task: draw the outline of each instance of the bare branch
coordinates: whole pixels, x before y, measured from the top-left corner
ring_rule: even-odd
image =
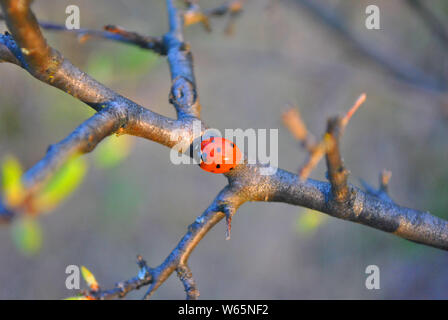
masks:
[[[149,284],[153,281],[152,270],[146,265],[146,261],[139,255],[137,257],[137,263],[139,267],[139,273],[137,276],[125,281],[118,282],[113,289],[107,290],[103,290],[100,288],[97,290],[90,290],[86,293],[84,295],[91,299],[98,300],[105,300],[119,298],[123,298],[131,291],[140,289],[140,288]]]
[[[349,191],[347,183],[348,176],[348,172],[344,166],[340,152],[339,139],[341,135],[342,125],[342,119],[338,117],[328,119],[327,130],[327,136],[330,143],[327,144],[326,157],[328,172],[328,178],[331,184],[332,194],[335,200],[340,203],[346,201],[349,195]]]
[[[247,201],[264,201],[283,202],[308,208],[325,213],[338,218],[362,224],[380,230],[391,233],[400,237],[420,243],[446,250],[448,250],[448,222],[429,213],[403,207],[389,201],[382,200],[377,197],[365,192],[354,186],[348,185],[350,192],[349,202],[345,202],[343,207],[333,198],[331,184],[310,179],[303,181],[296,175],[278,168],[276,175],[266,176],[261,175],[259,165],[239,165],[227,175],[232,184],[241,186],[240,193],[245,195],[243,199]]]
[[[63,164],[72,158],[91,151],[95,148],[98,143],[111,134],[118,131],[122,123],[121,119],[125,116],[124,112],[120,114],[116,108],[112,109],[106,109],[94,115],[73,131],[67,138],[56,144],[49,146],[45,157],[26,172],[22,177],[22,181],[24,188],[23,202],[12,208],[8,208],[6,219],[8,221],[21,211],[29,212],[33,212],[33,204],[32,200],[33,196]]]
[[[244,201],[240,194],[238,189],[229,185],[224,188],[218,195],[210,206],[206,209],[204,213],[195,220],[195,222],[188,227],[188,231],[171,253],[160,266],[154,269],[154,281],[150,286],[145,296],[147,300],[154,292],[171,274],[175,270],[180,266],[186,266],[191,253],[208,231],[222,219],[227,215],[222,211],[235,212]],[[190,281],[188,285],[193,285]]]
[[[210,32],[211,30],[210,18],[222,16],[229,15],[229,22],[226,28],[226,33],[231,33],[231,29],[236,16],[242,12],[243,4],[244,0],[238,0],[228,1],[222,5],[217,7],[203,10],[202,11],[197,1],[185,0],[188,7],[188,10],[184,12],[184,25],[187,26],[199,23],[202,23],[205,29]]]
[[[46,41],[42,35],[35,17],[29,8],[30,0],[1,0],[0,2],[2,9],[6,16],[6,23],[15,41],[2,41],[4,45],[9,45],[11,52],[16,53],[13,47],[17,47],[21,49],[20,56],[15,56],[26,70],[35,77],[44,82],[60,89],[86,103],[97,111],[104,107],[109,105],[112,100],[118,95],[75,67],[58,52],[47,45]]]
[[[297,109],[291,109],[283,114],[283,121],[286,127],[291,131],[295,138],[302,142],[302,144],[309,154],[309,158],[299,171],[299,176],[302,181],[306,180],[322,158],[326,153],[330,152],[330,156],[333,165],[337,165],[335,161],[337,160],[338,156],[334,148],[337,148],[337,141],[353,115],[366,100],[366,94],[363,92],[352,107],[343,118],[340,119],[336,129],[334,125],[329,126],[326,133],[320,142],[316,143],[313,135],[309,133]]]
[[[308,131],[306,125],[303,120],[298,109],[296,108],[291,108],[282,114],[282,119],[284,124],[287,128],[293,135],[295,138],[301,142],[303,147],[309,152],[312,153],[314,148],[316,147],[316,140],[314,136]]]
[[[169,19],[169,32],[163,37],[167,52],[167,56],[171,73],[172,85],[170,93],[170,101],[176,109],[179,118],[189,116],[198,118],[200,115],[200,106],[196,86],[196,82],[193,70],[193,60],[191,51],[189,45],[184,43],[183,32],[183,15],[174,5],[172,0],[166,0]]]
[[[0,35],[0,62],[7,62],[15,64],[19,66],[24,67],[24,62],[22,54],[20,49],[7,31],[4,35]]]
[[[356,112],[359,108],[365,101],[366,99],[366,94],[364,93],[360,95],[360,96],[357,100],[352,107],[341,120],[341,129],[344,130],[351,118]]]
[[[310,149],[309,156],[307,162],[300,168],[299,172],[299,176],[302,181],[305,181],[324,156],[326,153],[328,148],[331,141],[328,135],[324,135],[324,136],[320,142],[314,145],[312,149]]]
[[[380,173],[379,178],[379,188],[377,189],[374,188],[368,184],[368,183],[361,179],[361,183],[366,191],[368,193],[379,198],[384,201],[391,202],[393,202],[388,193],[388,185],[392,174],[391,171],[385,170],[384,170]]]
[[[388,170],[383,170],[380,175],[380,190],[386,193],[388,192],[388,186],[390,179],[392,175],[392,172]]]
[[[105,39],[135,45],[143,49],[151,50],[162,55],[166,54],[161,37],[157,37],[143,36],[136,32],[128,31],[120,27],[112,25],[106,25],[103,30],[97,30],[81,28],[79,29],[68,29],[63,25],[47,22],[43,22],[39,21],[38,23],[41,28],[51,31],[59,31],[71,33],[78,35],[79,42],[83,42],[92,37]],[[5,20],[5,16],[0,13],[0,20]]]
[[[199,292],[191,271],[188,265],[181,265],[177,267],[176,271],[179,278],[183,284],[184,286],[187,297],[187,300],[197,300],[199,296]]]

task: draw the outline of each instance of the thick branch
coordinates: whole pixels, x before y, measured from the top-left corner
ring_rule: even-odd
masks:
[[[67,138],[56,144],[49,146],[45,157],[41,160],[24,174],[23,179],[24,186],[31,192],[42,184],[58,169],[71,157],[90,152],[96,147],[98,143],[111,134],[118,131],[122,123],[121,119],[126,115],[123,113],[119,113],[117,109],[106,109],[94,115],[73,131]]]
[[[391,233],[403,238],[441,249],[448,250],[448,222],[429,213],[403,207],[389,201],[382,200],[377,197],[364,192],[355,186],[349,185],[350,199],[342,211],[340,204],[333,199],[331,188],[331,184],[310,179],[301,182],[297,175],[278,169],[275,175],[269,176],[260,175],[260,166],[242,165],[231,171],[228,176],[232,184],[240,185],[247,201],[266,201],[283,202],[308,208],[322,212],[338,218],[362,224],[380,230]]]
[[[8,221],[14,217],[17,213],[23,210],[27,212],[33,212],[32,201],[33,195],[43,186],[60,167],[70,159],[76,156],[92,151],[100,141],[111,134],[118,131],[122,123],[121,119],[124,117],[124,113],[120,113],[115,109],[105,109],[94,115],[73,131],[70,135],[60,142],[49,147],[44,158],[27,171],[22,178],[22,183],[24,187],[23,202],[12,208],[8,208],[2,216],[4,221]]]
[[[57,51],[48,46],[40,31],[37,21],[29,7],[31,1],[27,0],[1,0],[0,2],[3,12],[5,13],[7,25],[15,41],[0,41],[5,45],[10,44],[10,51],[14,53],[14,46],[21,48],[20,55],[15,57],[21,62],[22,66],[35,77],[44,82],[60,89],[75,97],[89,105],[97,111],[104,107],[109,105],[117,96],[113,91],[107,88],[74,66]]]

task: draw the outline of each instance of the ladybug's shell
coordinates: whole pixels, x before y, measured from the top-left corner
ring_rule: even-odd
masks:
[[[212,137],[208,139],[201,142],[201,160],[200,167],[204,170],[214,173],[223,173],[227,172],[231,170],[240,162],[242,157],[239,148],[232,142],[223,138],[219,137]]]

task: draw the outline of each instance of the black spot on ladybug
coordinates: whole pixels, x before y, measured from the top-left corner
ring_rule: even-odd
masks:
[[[232,167],[228,170],[233,170],[235,168],[233,167]]]
[[[217,168],[219,169],[221,167],[220,164],[217,164],[216,167]]]
[[[234,148],[235,147],[234,143],[231,143],[231,147]]]

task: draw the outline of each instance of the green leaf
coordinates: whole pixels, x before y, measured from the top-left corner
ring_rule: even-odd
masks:
[[[129,154],[131,149],[132,143],[131,137],[122,135],[123,136],[118,136],[112,135],[104,140],[98,146],[95,151],[94,156],[94,160],[96,165],[101,168],[106,169],[116,166],[122,162]]]
[[[97,281],[94,276],[85,266],[81,266],[81,273],[88,286],[93,290],[98,290],[99,286]]]
[[[86,297],[84,296],[72,296],[74,297],[69,297],[62,300],[90,300]]]
[[[21,179],[23,172],[22,168],[18,160],[14,156],[9,155],[4,158],[2,165],[2,183],[5,200],[6,203],[11,206],[14,206],[18,204],[22,201],[24,194]]]
[[[314,232],[320,226],[327,221],[328,217],[325,215],[317,211],[309,209],[305,209],[303,213],[299,215],[297,219],[296,228],[297,228],[297,232],[305,234],[310,234]]]
[[[30,217],[24,217],[14,221],[11,229],[13,242],[18,250],[23,254],[29,256],[34,255],[38,253],[42,246],[42,242],[43,236],[41,227],[35,219]]]
[[[76,156],[65,163],[54,175],[46,185],[41,192],[36,195],[34,205],[38,212],[47,211],[51,210],[75,191],[82,182],[87,172],[87,163],[83,157]]]

